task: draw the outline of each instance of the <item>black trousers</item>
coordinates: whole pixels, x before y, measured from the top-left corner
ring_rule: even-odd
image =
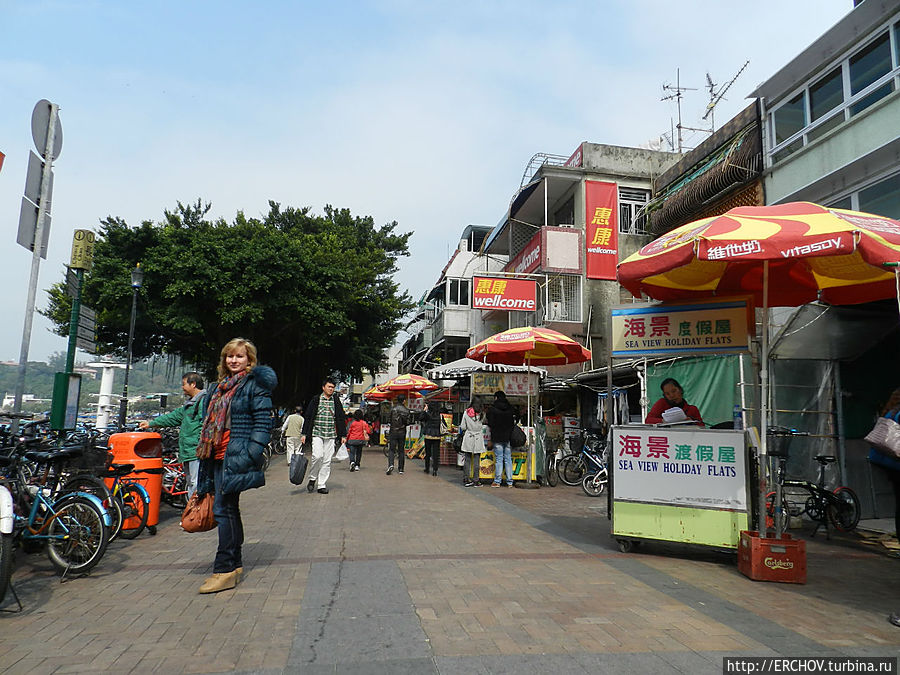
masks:
[[[406,455],[405,452],[405,434],[403,437],[399,437],[391,435],[389,438],[389,449],[388,462],[389,466],[394,466],[395,452],[397,456],[397,466],[399,471],[404,471]]]
[[[424,464],[426,472],[431,467],[432,471],[436,472],[438,468],[440,445],[440,439],[432,439],[426,438],[424,442],[425,452],[425,460]]]

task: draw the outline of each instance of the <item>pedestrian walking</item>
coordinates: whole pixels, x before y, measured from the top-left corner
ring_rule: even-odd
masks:
[[[465,411],[460,422],[459,430],[463,437],[461,450],[465,455],[463,474],[464,487],[480,487],[480,467],[481,455],[485,452],[484,433],[482,419],[482,407],[480,403],[474,401],[471,406]]]
[[[187,399],[182,406],[169,413],[161,415],[148,422],[144,420],[139,422],[139,428],[179,427],[179,446],[178,459],[182,463],[186,479],[187,500],[196,492],[199,467],[196,451],[199,442],[204,413],[203,402],[205,392],[203,378],[197,371],[188,371],[182,377],[182,391]]]
[[[286,417],[281,429],[285,442],[287,461],[288,466],[290,466],[293,455],[302,453],[302,447],[301,438],[304,421],[302,414],[302,407],[296,406],[292,414]]]
[[[350,456],[350,465],[349,467],[351,471],[359,471],[360,467],[362,452],[372,431],[370,426],[364,419],[364,415],[362,409],[357,409],[353,414],[353,419],[349,426],[347,434],[347,445]]]
[[[398,473],[403,475],[406,455],[405,451],[406,431],[410,421],[410,411],[405,405],[405,396],[401,394],[396,397],[395,403],[390,412],[389,419],[390,428],[389,433],[389,447],[387,475],[391,474],[394,469],[394,456],[396,451]]]
[[[266,482],[263,468],[264,450],[270,439],[271,427],[272,391],[277,384],[276,374],[270,367],[258,364],[256,347],[245,338],[234,338],[221,349],[217,384],[208,388],[204,398],[204,415],[197,452],[201,464],[198,479],[198,494],[215,492],[214,513],[218,528],[218,545],[212,574],[199,589],[199,593],[213,593],[233,588],[240,581],[243,572],[242,553],[244,531],[239,504],[240,493],[248,489],[262,487]]]
[[[433,476],[437,476],[441,435],[442,417],[439,403],[431,400],[419,417],[422,427],[425,450],[424,470],[426,474],[431,470]]]
[[[332,459],[335,451],[335,441],[340,438],[340,444],[346,443],[346,419],[344,410],[335,392],[336,382],[329,377],[322,382],[322,393],[311,400],[307,408],[300,442],[304,445],[308,437],[312,439],[312,458],[307,486],[307,491],[311,493],[316,490],[321,494],[328,494],[327,482],[330,476]]]
[[[490,438],[494,455],[494,465],[495,473],[492,487],[501,487],[504,470],[506,474],[507,487],[513,487],[513,481],[511,450],[511,438],[512,430],[516,420],[516,414],[503,391],[495,391],[495,402],[487,412],[487,421],[490,431]]]

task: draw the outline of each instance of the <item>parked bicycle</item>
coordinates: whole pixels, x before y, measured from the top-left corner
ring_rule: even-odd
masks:
[[[63,576],[73,573],[87,573],[98,563],[106,549],[111,521],[107,510],[96,496],[85,492],[61,493],[45,481],[53,466],[69,460],[81,448],[77,447],[46,452],[30,450],[22,443],[7,454],[0,456],[0,464],[6,476],[1,482],[12,499],[13,509],[12,538],[24,545],[29,542],[45,545],[50,562]],[[30,483],[25,467],[29,461],[45,467],[44,482]]]
[[[780,482],[782,487],[804,492],[808,495],[802,503],[793,501],[794,491],[790,495],[782,491],[782,502],[780,510],[775,508],[775,491],[766,495],[767,526],[774,527],[780,524],[778,520],[783,517],[796,517],[806,514],[816,525],[813,531],[813,537],[820,527],[824,526],[827,538],[829,538],[829,522],[839,532],[848,532],[853,530],[860,520],[861,508],[859,498],[851,488],[841,485],[832,490],[825,486],[825,470],[828,465],[837,461],[837,457],[830,455],[818,455],[814,458],[819,464],[818,478],[815,482],[785,478],[785,466],[787,459],[787,450],[776,455],[777,461],[776,480]],[[792,436],[800,434],[791,430]]]
[[[606,471],[606,463],[604,457],[606,442],[598,433],[586,431],[584,435],[584,441],[580,452],[565,457],[559,462],[558,469],[559,477],[565,484],[575,486],[582,484],[585,477],[590,474],[602,473]]]

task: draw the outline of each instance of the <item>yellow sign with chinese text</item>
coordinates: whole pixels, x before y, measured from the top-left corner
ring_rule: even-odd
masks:
[[[675,354],[739,353],[748,351],[752,327],[752,314],[747,297],[711,301],[698,301],[682,304],[643,303],[619,306],[611,310],[611,326],[612,354],[613,358],[652,356]]]

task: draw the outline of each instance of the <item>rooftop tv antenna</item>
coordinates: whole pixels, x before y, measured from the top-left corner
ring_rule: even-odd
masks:
[[[726,92],[734,83],[749,64],[750,60],[747,60],[732,79],[728,83],[724,85],[717,91],[716,86],[709,73],[706,74],[707,82],[707,87],[709,90],[710,101],[707,106],[707,110],[702,119],[706,120],[709,116],[711,124],[711,131],[715,130],[714,117],[714,108],[723,99]]]
[[[696,88],[682,87],[680,84],[680,68],[676,70],[676,85],[663,84],[663,90],[675,92],[661,98],[660,100],[675,100],[677,105],[678,118],[677,131],[677,149],[679,153],[683,153],[683,146],[682,131],[683,127],[681,113],[681,100],[683,96],[682,92],[690,90],[696,90]]]

